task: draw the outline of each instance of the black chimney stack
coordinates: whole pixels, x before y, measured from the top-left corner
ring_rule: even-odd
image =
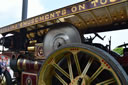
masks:
[[[28,19],[27,18],[27,14],[28,4],[28,0],[23,0],[22,7],[22,20]]]

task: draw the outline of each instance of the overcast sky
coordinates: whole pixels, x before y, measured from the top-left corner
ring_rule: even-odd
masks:
[[[0,27],[11,24],[17,22],[21,20],[22,4],[22,0],[0,0]],[[28,0],[28,17],[36,16],[37,15],[53,10],[69,5],[82,1],[84,0]],[[95,38],[95,42],[101,42],[105,44],[108,44],[109,37],[112,36],[112,48],[114,48],[118,45],[125,43],[123,42],[128,42],[128,37],[127,39],[128,34],[128,30],[125,30],[121,31],[117,31],[109,33],[102,33],[101,32],[102,36],[106,36],[105,41],[102,41],[97,38],[96,40]]]
[[[22,6],[22,0],[0,0],[0,27],[10,24],[14,23],[21,20]],[[56,9],[69,5],[82,1],[84,0],[28,0],[28,18],[34,16],[41,14],[45,12],[46,12]]]

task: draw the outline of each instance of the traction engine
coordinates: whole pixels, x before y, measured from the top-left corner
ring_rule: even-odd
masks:
[[[0,39],[0,43],[3,47],[1,56],[1,60],[5,57],[8,57],[9,59],[8,63],[1,61],[0,63],[0,85],[128,85],[128,52],[127,43],[119,46],[120,47],[124,47],[123,51],[123,56],[122,56],[115,52],[111,51],[111,43],[105,46],[100,43],[94,43],[93,40],[97,37],[103,40],[104,38],[97,33],[117,30],[128,29],[128,0],[92,0],[90,1],[85,1],[78,3],[62,8],[34,17],[0,28],[0,33],[4,36]],[[96,36],[88,38],[87,39],[86,34],[90,34],[92,33]],[[5,52],[4,48],[9,48]],[[9,71],[9,66],[13,72]]]

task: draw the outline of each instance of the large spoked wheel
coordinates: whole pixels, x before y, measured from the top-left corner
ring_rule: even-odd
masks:
[[[12,83],[11,76],[7,70],[5,70],[0,76],[0,85],[12,85]]]
[[[38,83],[38,85],[126,85],[128,84],[127,77],[127,76],[125,72],[116,60],[110,55],[102,50],[92,46],[80,44],[71,44],[73,45],[68,45],[61,48],[52,53],[43,65],[40,71]]]

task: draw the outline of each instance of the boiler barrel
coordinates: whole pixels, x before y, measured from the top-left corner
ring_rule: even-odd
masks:
[[[35,61],[24,59],[16,59],[18,60],[14,59],[10,61],[10,67],[15,71],[39,71],[40,68],[42,64],[43,63],[39,61]]]

